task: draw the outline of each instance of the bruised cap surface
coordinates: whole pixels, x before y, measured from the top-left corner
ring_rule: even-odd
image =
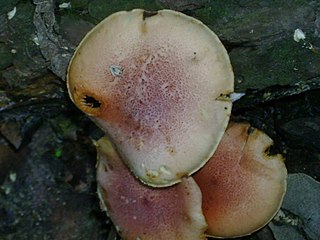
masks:
[[[203,195],[203,212],[209,227],[207,233],[209,236],[220,237],[236,237],[250,234],[267,224],[273,217],[279,209],[286,190],[286,182],[287,172],[281,155],[268,156],[267,151],[273,142],[268,136],[259,130],[250,128],[248,124],[231,123],[228,128],[215,153],[209,161],[200,171],[195,174],[194,178],[199,186]]]
[[[163,240],[173,239],[178,240],[194,240],[206,238],[204,233],[207,226],[201,208],[201,193],[199,188],[192,178],[184,179],[179,184],[165,188],[152,188],[140,182],[129,170],[122,162],[108,139],[104,137],[97,142],[98,159],[97,172],[98,191],[101,202],[122,238],[127,240],[148,239],[152,240],[156,239]]]
[[[183,176],[188,176],[203,166],[213,153],[225,130],[231,110],[231,102],[227,95],[233,91],[233,73],[227,53],[217,36],[208,28],[197,20],[180,13],[169,10],[148,13],[142,10],[134,10],[129,12],[118,12],[108,17],[94,28],[82,41],[71,60],[68,71],[68,86],[70,97],[79,108],[86,113],[103,129],[108,133],[124,161],[141,180],[152,186],[168,186],[180,181]]]

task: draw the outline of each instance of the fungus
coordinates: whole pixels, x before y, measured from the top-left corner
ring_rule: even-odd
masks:
[[[257,129],[253,129],[247,124],[243,124],[231,123],[224,135],[214,155],[203,168],[194,175],[194,178],[201,190],[203,199],[202,203],[202,207],[208,226],[207,235],[217,237],[236,237],[250,234],[266,225],[274,216],[279,209],[286,190],[286,180],[287,172],[281,155],[269,155],[268,150],[273,142],[267,135]]]
[[[116,151],[109,140],[105,136],[97,142],[98,159],[97,170],[98,193],[102,205],[112,220],[117,230],[123,239],[131,240],[144,239],[142,240],[155,239],[163,240],[172,239],[183,240],[188,239],[193,240],[206,238],[204,233],[207,226],[201,208],[201,193],[199,188],[192,178],[183,179],[181,183],[167,188],[152,188],[140,182],[129,170],[122,162]]]
[[[233,90],[233,72],[227,53],[217,36],[207,27],[196,19],[171,10],[152,12],[137,9],[129,12],[122,11],[109,16],[88,33],[76,50],[68,68],[67,84],[70,96],[74,103],[94,120],[110,137],[124,161],[135,175],[148,185],[159,187],[172,185],[201,168],[213,154],[226,128],[231,111],[231,102],[228,96]]]
[[[98,193],[102,206],[108,213],[121,236],[126,239],[205,239],[206,220],[208,224],[207,236],[232,237],[247,235],[264,226],[275,214],[279,208],[286,189],[286,168],[280,155],[269,156],[268,151],[272,141],[268,136],[246,124],[231,124],[223,137],[231,111],[230,95],[233,91],[233,73],[227,53],[217,36],[199,21],[180,13],[169,10],[151,12],[138,9],[128,12],[118,12],[108,17],[99,24],[82,40],[69,64],[67,79],[68,91],[73,102],[102,128],[110,138],[104,137],[97,142],[98,159],[97,170]],[[186,178],[197,171],[194,182],[192,177]]]

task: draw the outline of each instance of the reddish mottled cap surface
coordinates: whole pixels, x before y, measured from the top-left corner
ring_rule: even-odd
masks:
[[[111,138],[123,159],[137,177],[149,185],[162,187],[172,185],[201,168],[213,154],[226,128],[231,110],[231,102],[227,96],[233,91],[233,73],[227,53],[217,36],[207,27],[199,21],[184,14],[169,10],[163,10],[156,12],[147,12],[143,10],[134,10],[129,12],[118,12],[108,17],[95,27],[83,40],[77,49],[69,65],[67,82],[70,96],[74,103],[94,120]]]
[[[143,184],[130,172],[128,168],[124,165],[108,139],[104,137],[97,142],[98,160],[97,171],[98,193],[103,207],[107,212],[114,224],[117,230],[123,239],[132,240],[142,239],[145,240],[166,240],[170,239],[181,240],[188,240],[206,239],[204,232],[207,227],[201,208],[201,193],[199,188],[192,178],[184,179],[179,184],[165,188],[153,188]]]
[[[286,182],[287,172],[281,155],[276,155],[270,156],[267,151],[273,142],[267,135],[257,129],[253,129],[247,124],[234,123],[229,126],[214,155],[209,161],[194,177],[202,192],[203,196],[203,212],[209,227],[207,233],[209,236],[222,237],[234,237],[247,235],[257,230],[267,224],[273,217],[279,209],[286,190]]]

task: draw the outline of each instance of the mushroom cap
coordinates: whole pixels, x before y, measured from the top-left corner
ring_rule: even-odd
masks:
[[[147,240],[187,239],[193,240],[206,238],[204,233],[207,227],[201,208],[201,193],[199,188],[192,178],[184,179],[179,184],[165,188],[153,188],[143,184],[135,177],[123,163],[109,140],[105,136],[97,142],[98,159],[97,172],[98,192],[102,205],[115,225],[117,230],[123,239],[132,240],[142,239]]]
[[[156,12],[149,12],[139,9],[128,12],[122,11],[109,16],[88,33],[76,50],[68,68],[67,82],[70,96],[74,103],[94,120],[110,137],[122,158],[135,175],[148,185],[161,187],[172,185],[180,181],[182,177],[191,175],[205,164],[213,154],[226,128],[231,111],[232,104],[227,95],[233,91],[233,71],[226,51],[219,39],[210,29],[196,19],[171,10],[163,10]]]
[[[208,226],[207,234],[210,236],[227,238],[248,235],[261,228],[269,222],[280,208],[286,189],[286,182],[287,172],[281,155],[268,155],[268,149],[274,143],[266,134],[256,129],[250,128],[249,124],[237,123],[231,123],[224,135],[214,155],[204,167],[193,176],[201,190],[203,198],[202,207]]]

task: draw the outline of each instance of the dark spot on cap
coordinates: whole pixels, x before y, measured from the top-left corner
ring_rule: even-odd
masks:
[[[83,98],[83,103],[87,106],[91,107],[92,108],[99,108],[101,106],[101,102],[97,100],[94,97],[86,95]]]
[[[177,178],[182,179],[180,178],[188,177],[188,173],[186,172],[181,172],[176,174]]]
[[[147,19],[146,18],[154,16],[158,14],[158,12],[156,11],[144,11],[143,14],[143,20]]]
[[[247,131],[248,136],[249,135],[253,133],[255,129],[256,128],[254,128],[250,126]]]

